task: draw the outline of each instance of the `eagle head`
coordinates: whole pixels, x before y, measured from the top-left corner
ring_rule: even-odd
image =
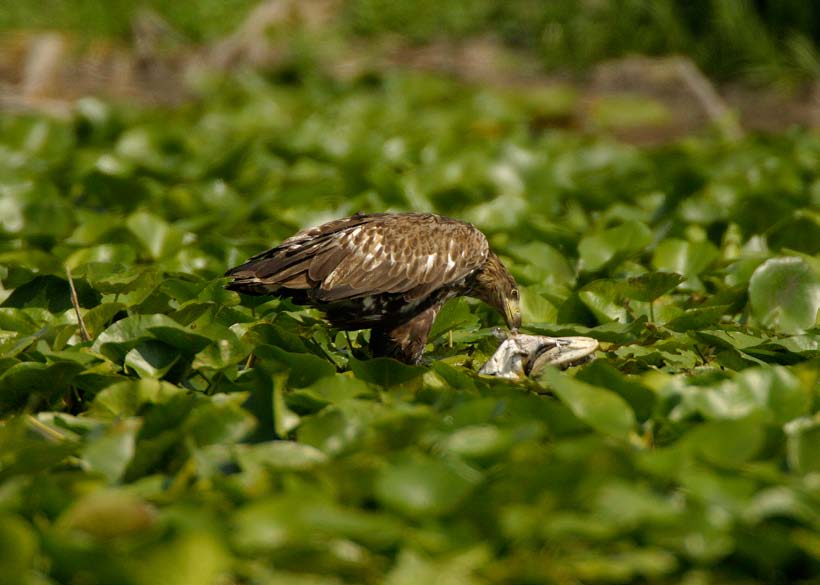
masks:
[[[521,319],[520,300],[518,287],[513,277],[495,253],[490,252],[486,262],[474,275],[472,279],[470,295],[478,298],[501,312],[504,316],[508,327],[513,330],[517,330],[521,325]]]

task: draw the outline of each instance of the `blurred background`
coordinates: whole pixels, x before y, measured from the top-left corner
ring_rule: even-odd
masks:
[[[820,4],[805,0],[654,0],[453,0],[449,2],[423,0],[201,0],[181,3],[121,0],[0,0],[0,107],[6,111],[34,109],[65,115],[79,96],[94,95],[148,104],[178,104],[197,98],[203,75],[250,68],[286,78],[309,70],[343,80],[361,80],[396,67],[433,71],[476,83],[510,88],[523,93],[549,92],[549,106],[535,123],[612,131],[625,140],[641,143],[661,142],[712,126],[732,136],[749,129],[776,131],[795,125],[820,126],[820,51]]]

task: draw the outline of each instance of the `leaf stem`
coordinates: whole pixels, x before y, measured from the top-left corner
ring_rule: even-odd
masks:
[[[90,341],[90,336],[86,327],[82,316],[80,310],[78,298],[72,276],[70,267],[66,264],[65,269],[70,289],[72,304],[78,320],[79,328],[81,339],[85,342]]]

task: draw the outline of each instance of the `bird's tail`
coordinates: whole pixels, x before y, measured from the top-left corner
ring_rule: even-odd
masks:
[[[248,263],[238,266],[227,271],[224,275],[234,279],[225,286],[225,289],[251,295],[268,295],[276,293],[280,286],[260,279],[255,270],[250,265],[253,263],[249,262]]]

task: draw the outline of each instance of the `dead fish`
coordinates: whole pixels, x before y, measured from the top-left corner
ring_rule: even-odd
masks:
[[[587,337],[556,337],[516,334],[506,338],[500,345],[494,354],[479,371],[480,374],[509,379],[521,379],[525,377],[537,376],[543,368],[549,365],[564,369],[593,360],[599,345],[597,340]]]

